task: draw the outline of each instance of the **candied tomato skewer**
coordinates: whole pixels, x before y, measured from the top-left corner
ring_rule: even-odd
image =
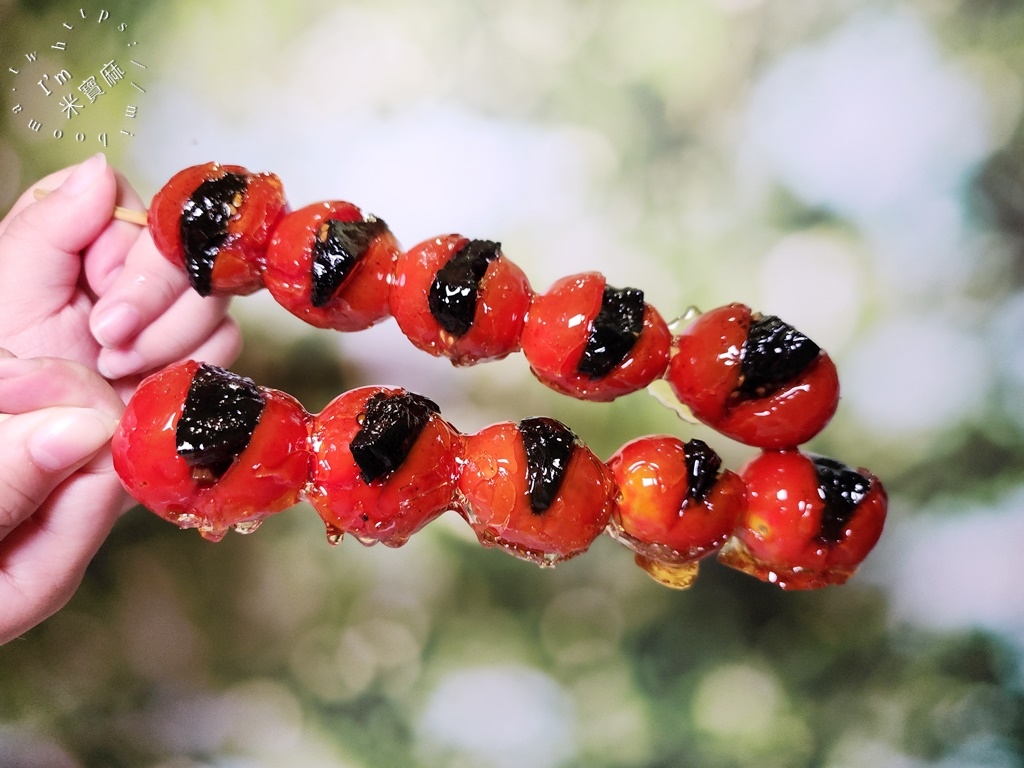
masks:
[[[329,537],[335,541],[348,532],[365,544],[380,542],[395,547],[402,545],[411,535],[453,505],[462,437],[439,415],[437,405],[425,397],[399,389],[369,386],[352,390],[331,401],[313,421],[312,440],[315,458],[308,498],[327,526]]]
[[[608,401],[645,387],[664,373],[668,364],[671,338],[667,325],[658,312],[644,301],[644,292],[633,288],[617,289],[609,286],[601,273],[591,272],[565,277],[555,282],[548,291],[535,297],[522,333],[521,346],[533,373],[541,382],[561,393],[585,400]]]
[[[311,458],[308,435],[308,415],[295,399],[283,392],[255,385],[252,381],[223,369],[189,360],[168,367],[144,380],[128,403],[112,442],[114,467],[130,494],[153,512],[183,528],[197,527],[204,537],[218,541],[231,527],[244,531],[252,530],[262,519],[296,504],[309,478]]]
[[[246,295],[262,288],[261,272],[266,250],[274,227],[288,208],[282,185],[276,175],[268,173],[255,174],[240,166],[211,163],[188,167],[176,174],[153,197],[148,216],[148,226],[157,249],[169,260],[185,271],[193,288],[202,295],[221,294]]]
[[[428,240],[403,253],[383,222],[342,201],[317,203],[290,214],[275,176],[212,163],[180,171],[155,197],[148,225],[165,256],[184,268],[199,293],[249,293],[264,284],[287,310],[317,327],[359,331],[393,314],[402,332],[419,348],[460,365],[501,358],[521,348],[534,375],[550,388],[580,399],[607,401],[642,388],[661,376],[698,420],[727,436],[779,456],[803,456],[795,450],[825,427],[838,405],[839,383],[834,363],[818,345],[776,316],[756,314],[743,304],[731,304],[700,315],[675,337],[639,289],[611,287],[599,272],[564,276],[542,294],[534,294],[524,273],[503,255],[499,243],[452,234]],[[884,491],[873,476],[814,459],[817,494],[827,504],[812,535],[755,492],[747,512],[744,485],[702,441],[653,436],[629,443],[604,465],[562,424],[546,418],[499,424],[465,437],[441,419],[433,402],[401,390],[369,389],[341,396],[312,421],[309,454],[315,453],[305,491],[334,537],[350,532],[365,543],[380,541],[395,546],[447,508],[459,508],[482,541],[543,564],[578,555],[603,528],[635,551],[638,563],[663,582],[685,582],[698,560],[715,551],[734,532],[721,558],[731,565],[796,586],[841,583],[876,541],[885,512]],[[775,491],[802,495],[809,487],[806,470],[789,469]],[[216,485],[223,480],[204,464],[192,466],[192,481]],[[771,515],[785,532],[778,541],[763,532]],[[754,461],[746,469],[756,478],[764,465]]]
[[[839,397],[839,381],[834,363],[820,347],[804,335],[778,318],[754,313],[746,305],[735,303],[699,315],[674,341],[673,355],[665,377],[678,399],[689,408],[697,419],[723,434],[746,444],[767,449],[782,449],[795,447],[809,440],[821,431],[835,413]]]
[[[835,460],[788,450],[764,452],[747,463],[740,473],[747,488],[748,506],[734,537],[719,554],[718,559],[725,564],[786,589],[811,589],[846,582],[878,541],[886,518],[887,495],[880,481],[865,469],[855,470]]]
[[[499,359],[521,348],[536,378],[555,390],[580,399],[608,401],[642,388],[664,375],[677,397],[700,420],[728,436],[759,448],[793,448],[814,436],[830,419],[838,403],[838,378],[832,360],[815,343],[778,318],[756,314],[743,304],[732,304],[703,314],[674,339],[662,317],[636,288],[612,288],[599,272],[564,276],[543,293],[535,296],[524,273],[502,253],[499,243],[451,234],[428,240],[403,253],[383,222],[342,201],[313,204],[288,215],[279,180],[271,174],[252,174],[240,167],[210,163],[180,171],[155,195],[149,222],[156,244],[167,257],[184,268],[199,293],[249,293],[264,284],[287,310],[315,326],[349,331],[365,328],[391,315],[416,347],[460,365]]]
[[[618,505],[607,530],[614,538],[634,550],[637,564],[658,581],[677,588],[687,588],[696,576],[699,560],[719,550],[733,533],[746,507],[745,487],[738,474],[721,468],[721,458],[703,440],[693,439],[685,443],[674,436],[652,435],[635,439],[622,446],[607,462],[619,489]]]
[[[532,298],[532,291],[524,272],[503,254],[499,243],[486,240],[471,240],[455,233],[425,241],[398,257],[390,297],[391,311],[402,331],[416,347],[433,355],[447,357],[456,365],[470,365],[478,362],[500,359],[519,349],[522,330]]]
[[[390,315],[389,303],[390,283],[396,260],[400,251],[399,245],[383,220],[363,214],[355,205],[342,201],[329,201],[309,205],[285,215],[278,224],[270,241],[264,266],[263,281],[275,300],[290,312],[311,325],[343,331],[358,331],[374,325]]]
[[[884,489],[872,473],[794,450],[764,452],[745,466],[740,476],[721,468],[721,458],[702,441],[655,435],[632,440],[603,464],[563,423],[545,417],[495,424],[465,436],[446,423],[431,400],[396,388],[362,387],[337,397],[318,416],[310,416],[293,397],[211,365],[185,360],[145,379],[129,402],[113,440],[114,466],[128,492],[159,516],[216,541],[230,528],[249,532],[266,517],[307,499],[321,516],[334,542],[348,532],[363,543],[396,546],[449,508],[459,511],[485,546],[496,546],[539,565],[553,565],[584,552],[603,530],[633,550],[638,564],[657,580],[676,588],[690,585],[699,560],[718,550],[721,562],[787,589],[806,589],[844,583],[876,543],[884,523],[887,501]]]

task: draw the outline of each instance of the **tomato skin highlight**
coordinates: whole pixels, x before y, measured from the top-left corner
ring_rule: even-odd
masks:
[[[229,174],[238,174],[246,179],[246,190],[229,221],[224,242],[218,250],[212,270],[210,295],[248,295],[263,287],[261,271],[267,247],[273,230],[281,216],[287,212],[287,203],[280,179],[272,173],[252,173],[242,166],[211,162],[180,170],[154,196],[148,212],[148,228],[158,250],[177,267],[186,270],[186,254],[180,229],[185,206],[189,199],[204,182],[220,179]]]
[[[649,304],[644,305],[642,330],[631,351],[604,376],[595,379],[578,371],[594,321],[601,310],[603,294],[607,285],[606,277],[596,271],[566,276],[556,281],[545,293],[535,296],[522,333],[521,346],[533,373],[542,383],[563,394],[590,401],[607,402],[648,386],[653,380],[663,375],[668,365],[671,335],[661,315]]]
[[[392,547],[402,546],[412,534],[453,506],[462,446],[461,435],[436,413],[431,416],[402,464],[386,476],[366,482],[350,447],[362,425],[368,401],[376,394],[395,395],[405,391],[395,388],[367,386],[349,391],[331,401],[313,420],[312,433],[314,463],[308,498],[324,522],[332,541],[338,541],[341,535],[350,534],[366,545],[379,542]]]
[[[867,492],[860,500],[849,519],[844,521],[840,537],[834,541],[823,535],[826,519],[830,513],[812,458],[796,450],[763,452],[745,465],[740,473],[747,488],[748,507],[733,538],[719,555],[719,560],[727,565],[786,589],[813,589],[846,582],[877,542],[883,529],[887,507],[887,493],[877,477],[863,468],[856,470],[868,484]]]
[[[623,446],[606,462],[619,489],[618,504],[608,530],[614,537],[645,557],[665,563],[675,564],[696,561],[720,549],[733,533],[746,507],[745,485],[737,474],[728,470],[721,471],[703,499],[696,498],[691,494],[686,458],[687,445],[674,436],[652,435],[634,439]]]
[[[832,418],[839,403],[839,380],[835,365],[823,350],[799,374],[772,393],[762,397],[740,397],[737,392],[741,384],[741,369],[747,336],[754,315],[748,306],[735,303],[700,314],[673,342],[673,354],[665,377],[678,399],[692,411],[694,417],[726,436],[752,446],[773,450],[794,448],[816,436]]]
[[[502,253],[489,264],[480,283],[471,328],[459,337],[446,331],[431,313],[429,306],[429,292],[436,275],[470,240],[462,235],[449,234],[424,241],[398,257],[390,297],[391,311],[402,331],[416,347],[432,355],[448,357],[455,366],[466,366],[481,362],[501,359],[520,349],[520,337],[533,294],[525,273]]]
[[[314,243],[321,227],[326,221],[361,222],[366,219],[358,207],[345,201],[325,201],[309,205],[289,213],[280,220],[270,240],[265,261],[263,277],[264,283],[277,302],[294,315],[313,326],[347,332],[368,328],[390,316],[389,296],[392,274],[400,249],[398,242],[382,222],[383,231],[374,238],[330,301],[322,306],[314,306],[311,300]]]
[[[184,528],[197,528],[206,539],[218,540],[233,526],[249,526],[296,504],[309,478],[311,461],[308,415],[296,400],[282,391],[260,387],[266,403],[248,445],[221,478],[213,482],[198,480],[191,466],[177,453],[175,432],[190,385],[200,364],[189,360],[168,367],[144,380],[128,403],[112,442],[114,467],[127,491],[141,504],[159,516]]]
[[[464,516],[484,546],[497,546],[518,557],[543,566],[549,566],[583,553],[605,528],[612,513],[616,491],[610,472],[588,448],[577,440],[557,496],[547,509],[536,514],[531,508],[527,476],[527,457],[518,425],[512,421],[492,425],[466,437],[459,486]]]

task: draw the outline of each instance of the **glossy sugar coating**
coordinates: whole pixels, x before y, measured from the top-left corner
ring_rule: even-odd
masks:
[[[167,259],[186,271],[194,288],[203,295],[246,295],[262,288],[261,270],[272,233],[279,219],[287,210],[287,203],[281,182],[276,175],[268,173],[253,174],[242,166],[211,163],[186,168],[175,175],[153,197],[148,216],[148,227],[157,248]],[[241,182],[239,186],[221,184],[225,177],[233,177]],[[206,243],[203,255],[192,251],[201,243]],[[206,261],[212,265],[208,272],[200,263]],[[208,188],[215,194],[196,193]],[[198,229],[191,237],[188,228]]]
[[[607,462],[619,490],[618,504],[608,530],[614,537],[648,559],[673,564],[696,561],[719,549],[732,534],[745,508],[745,488],[739,476],[704,458],[707,446],[697,439],[686,443],[673,436],[654,435],[635,439],[622,446]],[[704,466],[692,455],[699,454]]]
[[[521,333],[533,295],[525,273],[500,252],[500,244],[473,240],[454,233],[424,241],[398,257],[390,293],[391,311],[402,331],[416,347],[433,355],[447,357],[457,366],[503,358],[519,349]],[[484,244],[492,250],[491,258],[487,259],[475,289],[468,278],[442,286],[436,281],[447,276],[446,267],[467,248],[478,248]],[[462,294],[472,308],[471,317],[457,324],[447,322],[448,318],[436,315],[438,300],[445,290]]]
[[[352,449],[367,421],[368,404],[374,396],[399,397],[408,394],[402,389],[370,386],[351,390],[332,401],[313,419],[312,442],[314,461],[308,497],[327,526],[329,538],[336,542],[346,533],[367,544],[381,542],[389,546],[400,546],[415,532],[452,506],[459,469],[458,458],[462,448],[461,436],[434,411],[425,419],[421,429],[408,443],[407,454],[392,459],[393,471],[368,473],[373,478],[367,481],[365,464],[361,467]]]
[[[605,528],[614,507],[615,485],[607,468],[586,446],[576,440],[553,499],[541,510],[531,499],[531,468],[520,425],[513,422],[501,422],[466,437],[459,490],[465,516],[484,546],[498,546],[519,557],[541,565],[552,565],[582,553]]]
[[[817,459],[795,450],[763,452],[745,465],[741,472],[747,491],[748,506],[734,537],[720,553],[719,561],[786,589],[811,589],[845,582],[873,548],[881,534],[886,515],[887,497],[882,484],[869,471],[844,468],[848,473],[842,483],[858,477],[858,482],[848,484],[845,500],[837,501],[837,492],[833,486],[835,461],[824,460],[830,466],[822,467]]]
[[[761,318],[743,304],[730,304],[699,315],[673,340],[673,351],[666,378],[677,398],[690,409],[694,417],[723,434],[746,444],[767,449],[793,448],[808,441],[822,430],[835,413],[839,399],[839,379],[834,365],[826,352],[818,350],[809,360],[804,353],[808,348],[800,333],[778,334],[774,338],[788,341],[790,347],[749,344],[751,329]],[[745,380],[755,346],[759,365],[772,367],[772,375],[760,379],[769,385],[747,386]],[[780,357],[788,357],[788,364],[778,362]],[[781,378],[778,370],[787,372]]]
[[[112,444],[114,467],[129,493],[152,512],[184,528],[198,528],[203,537],[218,540],[233,526],[247,532],[266,517],[296,504],[309,477],[311,457],[308,440],[308,415],[293,397],[277,390],[259,387],[265,404],[245,448],[216,477],[204,468],[195,466],[179,453],[177,427],[184,411],[189,389],[200,364],[192,360],[173,365],[144,380],[126,407]]]
[[[607,284],[605,277],[596,271],[564,277],[555,282],[548,291],[535,297],[522,333],[521,346],[533,372],[541,382],[555,390],[577,398],[595,401],[608,401],[643,388],[664,373],[668,364],[671,336],[666,323],[652,306],[644,304],[639,332],[622,358],[610,366],[602,365],[603,375],[594,376],[585,362],[597,320],[604,307]]]
[[[365,216],[355,205],[342,201],[326,201],[303,207],[284,216],[278,224],[269,243],[263,276],[264,283],[276,301],[294,315],[314,326],[342,331],[359,331],[390,317],[389,297],[391,276],[401,248],[383,220]]]

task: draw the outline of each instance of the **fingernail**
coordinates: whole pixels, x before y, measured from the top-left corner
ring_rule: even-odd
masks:
[[[77,166],[73,172],[66,178],[60,188],[65,193],[72,196],[80,195],[92,186],[95,181],[105,172],[107,162],[104,153],[98,153]]]
[[[141,316],[137,309],[127,304],[116,304],[103,311],[93,323],[92,328],[93,336],[103,347],[110,348],[118,347],[134,335],[141,321]]]
[[[102,375],[109,380],[115,380],[141,371],[145,365],[145,361],[139,353],[132,350],[120,351],[104,350],[100,355],[97,361],[97,368]]]
[[[86,459],[103,447],[112,436],[116,425],[114,421],[99,411],[81,408],[68,408],[42,425],[29,437],[27,449],[34,462],[42,468],[51,471],[63,470]]]

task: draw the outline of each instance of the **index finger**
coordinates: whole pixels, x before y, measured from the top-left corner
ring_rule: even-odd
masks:
[[[106,292],[123,269],[129,252],[139,241],[150,240],[146,219],[145,205],[136,190],[120,172],[115,171],[117,182],[117,196],[113,219],[109,225],[86,249],[83,264],[84,274],[89,287],[95,295],[99,296]],[[137,217],[133,219],[125,218],[125,214],[133,214]]]

